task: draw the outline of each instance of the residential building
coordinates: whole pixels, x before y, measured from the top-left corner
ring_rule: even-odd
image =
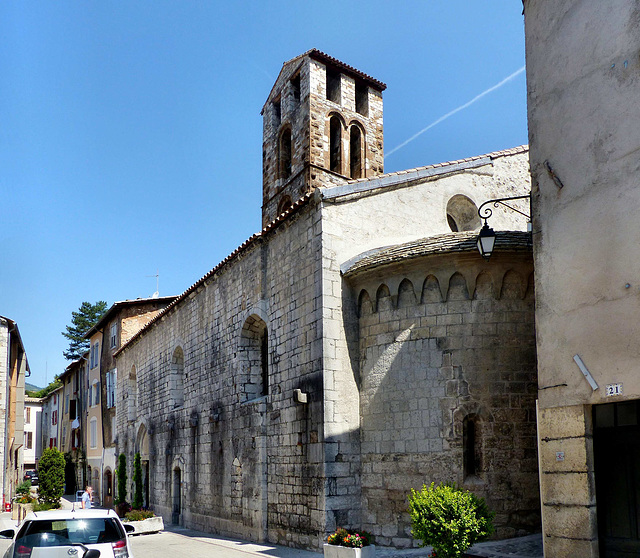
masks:
[[[59,431],[60,422],[59,418],[61,406],[60,401],[63,387],[59,387],[52,391],[42,399],[42,445],[43,449],[50,448],[60,449],[59,442],[61,438]]]
[[[639,353],[635,342],[640,310],[640,250],[636,235],[640,201],[638,178],[640,166],[640,4],[635,0],[592,2],[577,0],[524,0],[529,130],[534,215],[533,230],[536,282],[536,315],[539,386],[539,445],[545,557],[640,556],[640,375],[638,371]]]
[[[16,322],[0,315],[0,414],[3,418],[0,422],[0,481],[3,491],[3,504],[10,501],[15,494],[15,489],[23,480],[24,469],[23,465],[24,447],[24,417],[25,377],[30,375],[26,352]]]
[[[491,262],[484,261],[476,249],[480,205],[493,198],[529,194],[528,151],[526,146],[400,172],[383,174],[382,82],[315,49],[285,63],[263,107],[263,228],[188,289],[114,353],[118,370],[116,395],[117,451],[126,454],[129,465],[139,452],[149,481],[144,497],[167,522],[238,537],[317,549],[336,526],[371,530],[379,545],[405,547],[418,544],[411,538],[406,496],[424,483],[454,481],[487,498],[500,537],[536,532],[540,527],[535,421],[536,369],[531,242],[524,217],[496,207],[491,225],[501,230]]]
[[[31,470],[36,469],[38,461],[42,453],[43,446],[42,443],[42,410],[43,404],[42,399],[34,397],[25,397],[24,414],[24,466],[25,470]]]
[[[89,404],[87,417],[88,425],[86,432],[87,457],[91,481],[95,496],[107,507],[113,506],[114,490],[114,473],[117,466],[116,453],[115,418],[117,368],[113,353],[177,297],[169,296],[127,300],[114,303],[92,329],[86,335],[90,345],[86,391]],[[131,399],[124,404],[135,406],[135,394],[132,394]]]

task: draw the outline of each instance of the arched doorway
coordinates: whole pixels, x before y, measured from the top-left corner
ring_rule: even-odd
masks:
[[[181,478],[181,469],[177,466],[173,471],[172,496],[172,524],[180,524],[181,514],[182,501],[181,494],[181,487],[182,483]]]
[[[113,476],[111,470],[107,468],[104,472],[103,479],[103,493],[102,497],[103,503],[103,507],[108,508],[113,508]]]
[[[148,508],[150,504],[150,472],[149,449],[149,439],[145,425],[144,424],[139,427],[136,443],[136,452],[140,454],[142,471],[143,493],[143,507]]]

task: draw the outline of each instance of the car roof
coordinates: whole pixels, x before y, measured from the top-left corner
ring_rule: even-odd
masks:
[[[41,520],[56,520],[86,518],[118,518],[118,517],[114,510],[94,509],[80,509],[68,510],[51,510],[36,512],[29,512],[24,519],[25,521],[30,520],[34,521]]]

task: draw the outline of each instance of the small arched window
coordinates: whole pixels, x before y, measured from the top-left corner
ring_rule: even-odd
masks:
[[[335,115],[330,118],[330,170],[337,173],[342,173],[342,124],[339,117]]]
[[[481,472],[482,468],[481,435],[481,422],[477,415],[469,415],[464,418],[463,425],[463,465],[465,478],[476,476]]]
[[[256,315],[251,315],[244,324],[241,336],[242,359],[245,363],[243,368],[247,376],[243,379],[244,387],[244,400],[250,400],[269,394],[269,370],[268,347],[268,330],[265,322]]]
[[[287,128],[282,133],[280,139],[279,151],[280,159],[280,173],[282,178],[288,178],[291,176],[292,168],[292,145],[291,130]]]
[[[281,198],[281,199],[278,204],[277,215],[279,215],[283,213],[292,207],[292,204],[290,196],[286,195]]]
[[[362,176],[362,135],[359,127],[353,124],[350,128],[350,138],[349,147],[350,151],[349,155],[350,161],[350,177],[354,179],[361,178]]]
[[[173,354],[171,364],[171,369],[169,381],[169,390],[170,404],[171,408],[183,407],[184,401],[184,355],[181,347],[177,347]]]
[[[468,231],[479,230],[481,226],[481,221],[478,213],[478,209],[472,200],[462,194],[456,194],[447,202],[447,221],[452,232]]]

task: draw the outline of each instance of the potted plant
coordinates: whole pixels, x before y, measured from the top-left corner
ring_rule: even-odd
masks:
[[[372,535],[363,531],[348,530],[343,528],[338,528],[333,534],[329,535],[327,542],[324,546],[324,558],[371,558],[375,556],[375,547],[372,543]]]
[[[154,512],[148,509],[143,509],[142,482],[142,478],[141,457],[139,453],[136,453],[134,459],[134,471],[133,475],[134,485],[134,489],[133,508],[125,514],[123,523],[131,525],[134,529],[133,534],[145,534],[158,532],[164,530],[163,518],[160,516],[155,516]]]

